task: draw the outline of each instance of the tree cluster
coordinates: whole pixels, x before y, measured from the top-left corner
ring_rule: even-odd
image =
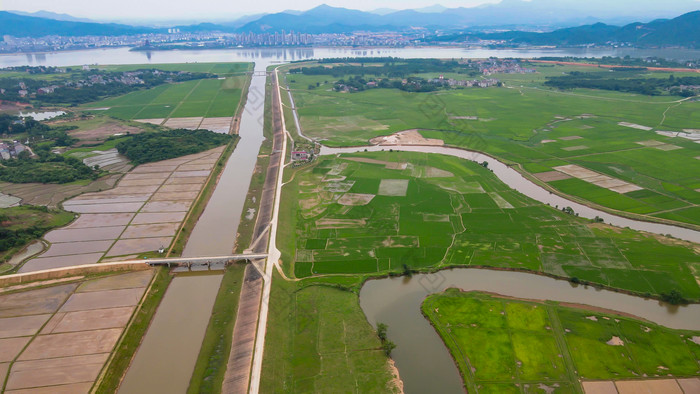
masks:
[[[40,156],[36,159],[29,158],[27,154],[21,154],[18,159],[3,161],[0,167],[0,180],[13,183],[56,183],[61,184],[86,179],[96,179],[99,175],[97,171],[89,167],[79,160],[72,157],[66,157],[49,152],[48,153],[49,145],[45,145],[35,148],[35,152]]]
[[[205,151],[228,143],[233,136],[213,132],[208,130],[196,130],[174,129],[160,132],[149,132],[133,135],[128,139],[118,143],[116,147],[119,153],[127,157],[135,164],[140,164],[164,160]]]

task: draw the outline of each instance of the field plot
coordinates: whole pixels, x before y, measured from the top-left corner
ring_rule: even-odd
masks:
[[[73,265],[96,263],[104,257],[126,256],[132,258],[143,253],[152,252],[170,245],[191,205],[197,196],[224,147],[220,147],[201,153],[139,166],[125,176],[113,190],[84,194],[63,203],[65,210],[82,214],[69,226],[48,232],[44,238],[52,244],[46,252],[27,262],[20,269],[20,273]],[[175,183],[181,179],[189,179],[186,185]],[[198,171],[190,171],[194,166]]]
[[[336,274],[357,274],[403,272],[406,268],[421,269],[430,267],[469,266],[508,267],[570,277],[640,293],[661,294],[676,290],[693,299],[700,298],[699,273],[696,267],[700,252],[690,244],[599,224],[567,214],[529,199],[510,189],[486,169],[475,163],[444,156],[404,152],[374,152],[321,158],[317,165],[299,170],[283,191],[282,219],[284,227],[283,261],[294,261],[284,265],[290,274],[302,277]],[[665,256],[662,261],[654,256]]]
[[[153,275],[151,270],[113,275],[81,282],[24,291],[0,296],[0,345],[2,357],[0,361],[0,381],[7,393],[24,392],[53,392],[88,393],[100,372],[142,297]]]
[[[109,108],[98,112],[118,118],[139,121],[143,123],[162,124],[165,120],[165,127],[175,127],[196,128],[201,122],[201,117],[213,118],[232,117],[238,107],[247,77],[244,73],[251,69],[251,63],[203,63],[195,64],[149,65],[148,68],[155,68],[163,70],[179,70],[195,72],[205,72],[218,75],[216,78],[188,81],[180,83],[160,86],[147,90],[133,92],[122,96],[107,99],[83,106],[85,109],[98,108]],[[167,118],[192,118],[200,116],[200,121],[195,125],[191,122],[184,126],[169,124]],[[139,66],[109,66],[110,69],[138,69]]]
[[[270,306],[270,316],[265,345],[261,383],[261,392],[326,392],[395,393],[399,391],[387,358],[381,349],[379,340],[364,316],[354,293],[326,286],[299,286],[294,282],[287,282],[277,275],[273,282]]]
[[[671,96],[659,97],[586,89],[561,91],[544,86],[545,78],[583,69],[576,66],[543,67],[529,64],[539,72],[525,75],[509,74],[491,76],[503,81],[503,88],[441,90],[428,93],[408,93],[395,89],[373,89],[352,93],[333,91],[333,76],[290,74],[287,79],[294,95],[303,133],[330,146],[354,146],[368,144],[444,144],[486,152],[504,161],[521,164],[524,169],[563,193],[579,197],[601,206],[620,211],[700,225],[698,181],[696,174],[700,173],[700,145],[685,137],[685,130],[697,129],[700,102]],[[573,165],[626,183],[618,187],[575,179],[547,181],[546,177],[554,168]],[[669,73],[653,72],[648,77],[669,78]],[[426,79],[439,76],[428,73],[418,75]],[[311,90],[306,87],[317,83],[319,87]],[[457,79],[464,79],[464,75],[450,75]]]
[[[682,393],[680,387],[684,385],[689,388],[700,383],[699,378],[674,379],[678,377],[694,377],[700,373],[697,357],[700,352],[700,345],[692,340],[700,333],[696,332],[673,330],[630,318],[565,307],[550,303],[504,299],[479,293],[463,293],[453,288],[446,292],[428,297],[422,306],[422,310],[443,339],[453,356],[469,391],[488,392],[526,392],[574,392],[582,381],[586,393]]]

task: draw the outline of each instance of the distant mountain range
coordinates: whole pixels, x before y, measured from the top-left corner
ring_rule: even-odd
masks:
[[[664,16],[673,11],[700,6],[700,2],[685,0],[634,0],[639,7],[624,9],[630,1],[590,0],[503,0],[499,3],[469,8],[448,9],[439,5],[412,10],[400,10],[381,9],[369,12],[322,5],[306,11],[292,11],[247,16],[227,23],[205,23],[177,26],[182,32],[272,32],[333,33],[399,31],[422,31],[428,35],[438,31],[442,32],[434,41],[458,41],[473,37],[506,40],[515,44],[548,45],[568,45],[601,44],[612,41],[633,43],[639,45],[700,47],[700,11],[695,10],[673,19],[656,19],[651,22],[627,24],[631,15],[646,15],[651,13],[657,17]],[[122,24],[89,22],[63,14],[57,14],[43,11],[31,14],[0,11],[0,35],[40,37],[47,35],[82,36],[87,35],[104,35],[108,36],[163,32],[167,29]],[[506,32],[490,34],[478,33],[485,30]],[[532,32],[534,26],[538,26],[538,30],[550,32],[538,33]],[[623,19],[628,21],[622,23],[614,22]],[[642,18],[636,20],[651,20]]]
[[[488,39],[503,39],[515,44],[543,45],[574,46],[590,44],[602,45],[608,43],[630,43],[637,46],[678,46],[692,48],[700,48],[700,11],[694,11],[669,20],[661,19],[646,23],[632,23],[622,27],[609,25],[602,23],[562,29],[547,33],[538,33],[515,31],[493,34],[473,34],[468,36]]]
[[[127,35],[156,32],[156,29],[144,27],[136,27],[128,25],[70,21],[62,20],[50,19],[39,17],[20,15],[4,11],[0,11],[0,36],[7,35],[11,35],[17,37],[38,37],[50,35],[73,36],[100,35],[110,36]]]

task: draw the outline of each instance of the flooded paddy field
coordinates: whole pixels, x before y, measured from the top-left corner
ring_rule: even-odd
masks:
[[[114,189],[80,195],[63,203],[64,209],[81,214],[70,226],[48,232],[44,238],[51,244],[46,252],[25,263],[19,272],[28,272],[74,265],[95,263],[106,257],[132,256],[165,248],[170,245],[187,213],[222,152],[223,146],[205,152],[169,160],[142,165],[125,175]],[[178,181],[187,179],[187,184]]]
[[[118,274],[66,284],[0,295],[0,381],[5,383],[5,392],[12,393],[19,392],[86,393],[90,390],[145,292],[153,276],[152,270]]]

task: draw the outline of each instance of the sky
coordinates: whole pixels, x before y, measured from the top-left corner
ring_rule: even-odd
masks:
[[[0,0],[0,10],[15,10],[29,12],[34,12],[42,10],[68,14],[78,17],[115,20],[120,19],[187,19],[200,17],[213,18],[230,16],[280,12],[288,9],[305,10],[324,3],[333,6],[365,10],[372,10],[380,8],[393,8],[397,9],[418,8],[433,5],[437,1],[415,0],[298,0],[291,1],[273,0],[246,1],[242,0],[89,0]],[[496,3],[500,0],[440,0],[440,4],[449,7],[469,7],[487,3]]]
[[[422,8],[438,3],[448,8],[463,7],[471,7],[491,3],[497,3],[502,0],[293,0],[260,0],[256,1],[236,0],[0,0],[0,10],[12,10],[30,12],[43,10],[102,21],[204,21],[231,20],[241,16],[263,13],[274,13],[290,9],[297,10],[307,10],[324,3],[333,6],[369,11],[381,8],[402,9]],[[596,9],[616,15],[632,12],[637,14],[641,11],[660,12],[664,11],[673,13],[672,9],[684,9],[684,12],[700,8],[700,0],[520,0],[551,4],[567,3],[575,8],[581,7],[587,10]]]

